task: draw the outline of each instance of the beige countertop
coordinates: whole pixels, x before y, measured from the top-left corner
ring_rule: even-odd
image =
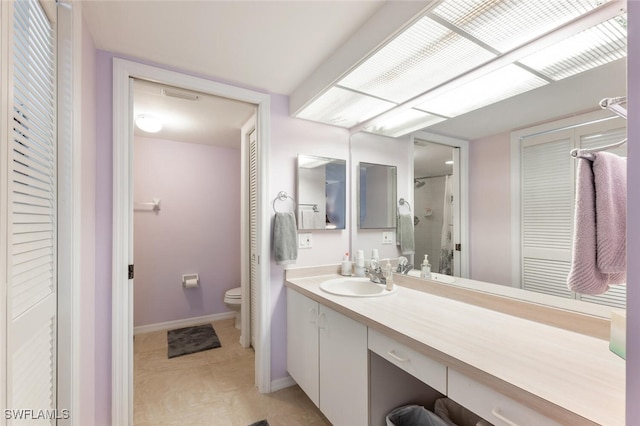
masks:
[[[583,424],[624,425],[625,395],[625,361],[610,351],[606,340],[538,322],[457,300],[406,287],[407,283],[418,289],[424,281],[416,278],[401,277],[402,284],[396,293],[382,297],[358,298],[333,295],[320,290],[320,284],[325,280],[338,277],[338,274],[326,274],[326,270],[309,268],[305,270],[287,270],[287,286],[329,307],[387,335],[429,357],[457,370],[562,424],[573,425]]]

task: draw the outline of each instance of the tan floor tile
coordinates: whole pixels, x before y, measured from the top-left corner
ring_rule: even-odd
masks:
[[[254,386],[254,366],[255,358],[253,350],[243,348],[239,343],[240,331],[234,328],[234,319],[212,322],[223,347],[171,359],[167,358],[166,331],[141,334],[136,336],[134,348],[134,426],[168,426],[179,425],[192,426],[222,425],[245,426],[266,418],[271,426],[325,426],[330,424],[297,385],[269,394],[260,394]]]

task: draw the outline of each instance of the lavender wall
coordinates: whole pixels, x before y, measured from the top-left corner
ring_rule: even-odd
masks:
[[[626,350],[627,368],[626,376],[627,392],[626,417],[628,426],[635,424],[640,417],[640,404],[634,403],[640,400],[640,263],[636,260],[640,259],[640,192],[635,185],[640,181],[640,114],[640,61],[640,2],[634,0],[627,3],[628,20],[629,24],[628,67],[628,109],[629,113],[628,128],[628,193],[627,268],[628,285],[627,294],[627,346]]]
[[[269,157],[269,200],[275,198],[279,191],[285,191],[290,194],[296,194],[296,159],[298,153],[349,160],[349,134],[347,130],[290,117],[288,113],[288,98],[280,95],[271,95],[271,143]],[[271,269],[271,298],[272,304],[271,349],[272,381],[287,377],[286,366],[286,293],[284,289],[284,267],[276,264],[272,258]],[[313,245],[311,249],[299,250],[297,262],[293,267],[340,263],[345,252],[349,250],[349,233],[351,224],[347,218],[346,230],[327,230],[313,231]],[[347,202],[346,217],[350,218],[350,206]],[[348,185],[347,186],[347,200],[351,199]]]
[[[112,55],[98,50],[96,60],[96,99],[96,155],[97,159],[96,170],[96,208],[95,227],[96,236],[95,319],[96,371],[95,375],[96,415],[96,426],[111,425],[111,390],[112,376],[111,372],[112,328],[112,305],[111,301],[112,289],[112,243],[113,177],[112,84]]]
[[[96,354],[95,335],[95,311],[96,305],[95,290],[96,258],[95,253],[96,231],[96,115],[96,51],[92,38],[84,21],[82,21],[81,54],[81,65],[82,69],[81,82],[81,141],[81,245],[82,249],[81,267],[80,312],[80,339],[82,343],[80,349],[80,386],[81,404],[79,416],[79,424],[95,424],[95,404],[96,400],[95,359]]]
[[[503,133],[470,142],[469,167],[469,204],[470,278],[478,280],[511,286],[511,208],[510,133]],[[495,259],[504,259],[496,263]]]
[[[225,291],[240,285],[240,150],[235,149],[141,137],[136,137],[134,145],[134,202],[149,202],[154,198],[161,199],[162,210],[155,212],[148,207],[136,208],[134,212],[134,256],[136,268],[136,278],[134,284],[134,327],[220,313],[228,311],[223,301]],[[183,289],[181,281],[182,274],[199,273],[201,287],[193,289]]]

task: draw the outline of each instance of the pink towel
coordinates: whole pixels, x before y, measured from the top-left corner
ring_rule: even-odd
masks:
[[[605,293],[609,288],[609,284],[620,284],[626,281],[626,264],[622,264],[624,269],[615,271],[612,267],[620,267],[620,258],[626,258],[626,160],[609,153],[597,153],[593,164],[589,160],[581,159],[578,164],[575,218],[574,241],[571,270],[568,277],[568,288],[575,292],[593,295]],[[603,257],[602,264],[606,271],[600,270],[598,257]],[[621,210],[620,203],[624,203]]]
[[[598,268],[601,272],[610,274],[610,284],[620,284],[626,282],[626,215],[627,181],[626,171],[627,163],[625,158],[606,152],[596,153],[593,163],[593,172],[595,180],[596,209],[597,249],[597,262]]]

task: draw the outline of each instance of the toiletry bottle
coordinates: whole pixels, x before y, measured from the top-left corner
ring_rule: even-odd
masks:
[[[365,266],[364,251],[362,250],[357,250],[356,254],[355,263],[355,276],[358,277],[365,277]]]
[[[347,251],[344,256],[341,267],[341,274],[344,276],[351,276],[352,272],[352,264],[350,260],[349,259],[349,254]]]
[[[384,268],[384,274],[386,282],[386,290],[388,291],[392,291],[394,286],[393,281],[393,270],[391,265],[389,259],[387,259],[386,264]]]
[[[431,279],[431,266],[428,260],[428,255],[425,255],[424,260],[421,266],[421,270],[420,277],[423,278]]]

